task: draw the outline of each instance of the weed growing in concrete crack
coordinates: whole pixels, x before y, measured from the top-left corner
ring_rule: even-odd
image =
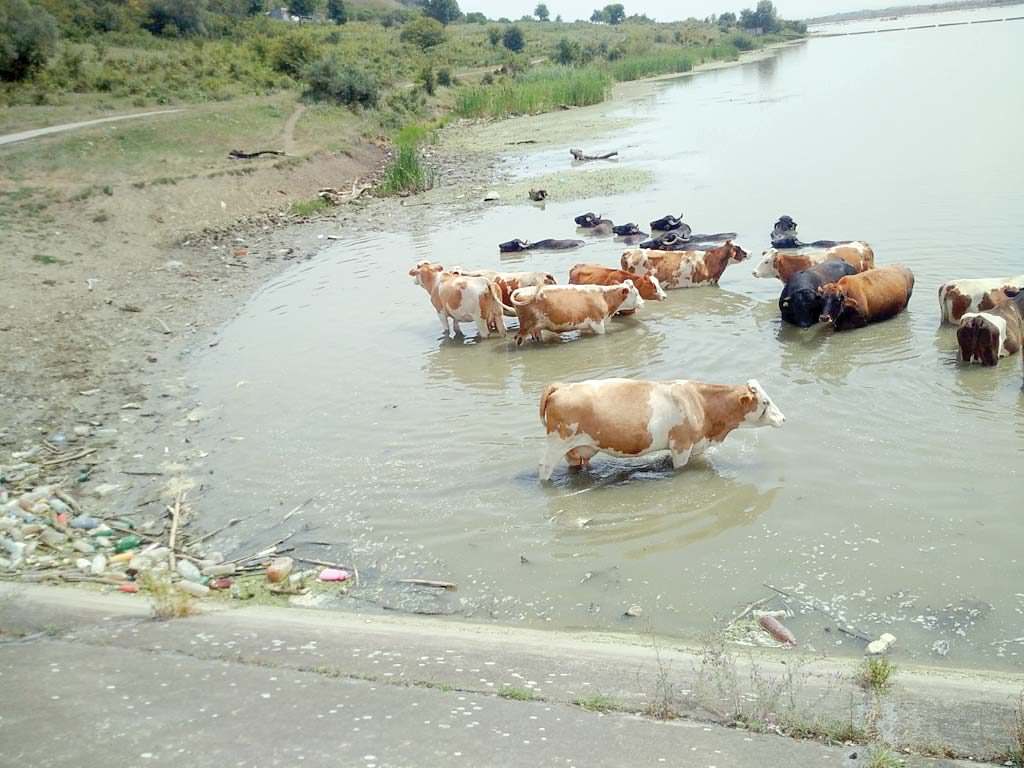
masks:
[[[896,667],[884,657],[870,657],[865,659],[861,669],[856,678],[858,684],[866,690],[878,694],[882,694],[892,686],[892,679],[896,671]]]
[[[616,710],[620,707],[610,698],[599,694],[594,696],[584,697],[580,697],[574,700],[574,704],[586,710],[603,713]]]
[[[537,700],[536,695],[531,691],[525,689],[513,688],[506,688],[498,692],[498,696],[503,699],[519,701],[532,701]]]
[[[868,753],[865,768],[902,768],[904,762],[890,749],[887,746],[879,744],[872,747]]]
[[[154,618],[162,620],[191,616],[197,612],[194,602],[190,595],[174,587],[170,580],[148,574],[143,577],[143,586],[150,595]]]

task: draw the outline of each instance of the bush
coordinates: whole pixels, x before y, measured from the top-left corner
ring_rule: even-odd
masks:
[[[522,30],[516,26],[510,26],[505,31],[502,38],[502,42],[505,48],[513,52],[519,52],[523,50],[525,46],[525,39]]]
[[[400,34],[400,39],[404,42],[416,45],[423,50],[442,44],[446,38],[446,33],[443,25],[437,20],[426,17],[421,17],[404,26]]]
[[[153,34],[171,37],[201,35],[206,33],[204,18],[206,7],[204,0],[149,0],[146,9],[146,18],[142,26]]]
[[[58,39],[58,30],[56,21],[49,13],[31,6],[24,0],[0,0],[0,80],[23,80],[41,68],[52,54]]]
[[[489,41],[492,46],[496,47],[501,40],[502,34],[501,30],[497,27],[488,27],[488,37]]]
[[[328,18],[337,24],[345,24],[348,18],[346,6],[342,0],[327,0],[326,10]]]
[[[462,14],[458,4],[456,0],[426,0],[423,3],[423,11],[427,16],[437,20],[444,25],[446,25],[460,18]]]
[[[330,101],[351,106],[358,105],[368,107],[376,106],[379,98],[380,86],[376,78],[370,73],[360,68],[344,63],[333,57],[327,57],[311,65],[305,73],[306,90],[304,95],[309,99],[316,101]]]
[[[557,63],[566,66],[576,65],[583,62],[583,52],[579,42],[570,39],[566,37],[562,37],[559,41],[555,51],[554,58]]]
[[[753,40],[743,33],[737,33],[729,37],[729,42],[740,51],[751,51],[755,46]]]
[[[478,24],[486,24],[488,20],[485,14],[478,12],[470,12],[465,15],[464,19],[467,23]]]
[[[437,84],[443,87],[449,87],[453,85],[453,78],[449,69],[443,68],[438,70],[436,78],[437,80]]]
[[[270,53],[270,63],[273,69],[295,78],[300,77],[311,64],[318,59],[320,52],[316,41],[309,35],[297,30],[288,33],[273,41]]]
[[[436,88],[436,78],[433,70],[429,65],[424,67],[419,76],[419,84],[427,95],[434,95]]]

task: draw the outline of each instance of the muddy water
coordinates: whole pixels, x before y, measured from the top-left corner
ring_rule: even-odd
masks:
[[[902,656],[927,662],[993,667],[1018,665],[1021,645],[991,643],[1024,635],[1024,408],[1019,357],[988,371],[957,364],[953,331],[940,327],[935,288],[947,278],[1024,272],[1020,129],[1024,119],[1023,23],[1006,23],[924,32],[816,40],[767,60],[663,83],[609,109],[561,115],[563,121],[603,115],[625,129],[587,141],[588,148],[620,148],[620,168],[654,177],[644,190],[537,206],[464,204],[407,207],[375,230],[333,244],[264,287],[223,331],[219,345],[196,356],[192,373],[207,414],[194,441],[210,452],[203,508],[211,527],[239,515],[253,516],[222,543],[247,548],[298,530],[292,542],[309,556],[357,562],[363,577],[361,609],[385,607],[535,626],[660,632],[693,640],[766,592],[764,582],[801,595],[789,625],[804,643],[822,652],[859,653],[862,645],[836,632],[837,625],[897,635]],[[781,326],[776,307],[779,283],[752,278],[753,264],[729,268],[720,288],[677,291],[599,337],[572,338],[516,350],[509,340],[444,339],[426,295],[406,274],[419,258],[489,268],[545,269],[563,278],[576,261],[616,264],[622,245],[594,239],[580,252],[499,258],[495,244],[509,238],[573,237],[572,216],[589,209],[640,223],[680,210],[697,231],[737,230],[742,244],[758,255],[778,214],[794,215],[805,238],[864,238],[874,244],[879,263],[905,262],[918,276],[910,311],[887,323],[842,335]],[[561,468],[547,487],[535,480],[543,440],[536,402],[547,382],[611,376],[761,382],[789,418],[783,429],[740,432],[679,474],[662,458],[633,462],[598,457],[589,471],[574,477]],[[571,169],[562,146],[506,157],[505,171],[517,180]],[[394,585],[403,576],[456,581],[459,591],[434,593]],[[499,128],[529,136],[530,123],[520,122]],[[640,619],[622,616],[633,603],[644,609]]]

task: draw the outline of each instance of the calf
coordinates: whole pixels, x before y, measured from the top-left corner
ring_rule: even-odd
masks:
[[[627,250],[622,256],[620,262],[623,270],[656,276],[664,289],[690,287],[702,285],[717,285],[727,266],[741,262],[747,258],[747,252],[728,240],[724,245],[704,251],[655,251],[640,249]]]
[[[833,260],[845,261],[855,268],[858,273],[874,268],[874,254],[871,246],[863,242],[855,241],[824,249],[788,250],[768,249],[763,254],[763,258],[753,272],[755,277],[766,278],[776,277],[786,283],[797,273],[823,262]]]
[[[512,303],[519,320],[519,330],[516,337],[516,344],[521,345],[528,337],[539,341],[544,330],[561,333],[577,330],[590,330],[601,335],[606,331],[605,322],[613,315],[621,311],[634,311],[644,304],[633,282],[627,280],[624,284],[609,286],[577,285],[519,289],[512,295]]]
[[[983,311],[994,307],[992,291],[1000,291],[1012,296],[1024,289],[1024,274],[1015,277],[963,279],[946,282],[939,289],[938,294],[943,323],[958,324],[965,313]]]
[[[595,454],[602,451],[618,457],[637,457],[660,451],[670,450],[674,468],[686,466],[692,454],[700,454],[709,444],[721,442],[734,429],[744,427],[781,426],[785,418],[755,379],[739,386],[716,385],[687,380],[659,381],[604,379],[571,384],[553,383],[545,389],[540,402],[540,418],[546,429],[547,445],[539,470],[541,481],[549,480],[557,463],[565,458],[572,467],[584,467]]]
[[[642,275],[591,264],[578,264],[571,268],[569,276],[569,284],[608,285],[624,284],[628,279],[635,285],[641,297],[645,300],[651,300],[660,301],[665,299],[666,295],[657,278],[652,275]]]
[[[912,271],[904,266],[896,265],[870,270],[841,278],[835,282],[817,289],[824,299],[824,305],[820,320],[831,324],[838,331],[857,328],[893,317],[905,309],[912,295],[914,280]]]
[[[492,330],[504,338],[506,332],[500,291],[495,283],[483,277],[471,277],[444,271],[442,265],[421,260],[409,273],[417,285],[422,286],[428,293],[445,333],[449,333],[449,318],[455,335],[461,334],[460,322],[474,322],[481,337],[487,338]]]
[[[547,285],[556,285],[557,281],[554,276],[549,273],[539,272],[501,272],[490,270],[466,270],[461,267],[453,267],[450,271],[454,274],[458,274],[470,277],[483,277],[495,283],[501,292],[501,300],[508,315],[516,316],[510,306],[512,293],[520,288]]]
[[[817,290],[824,285],[835,282],[845,276],[856,274],[856,269],[844,261],[829,261],[811,267],[796,274],[785,286],[779,298],[779,308],[783,321],[804,328],[810,327],[818,322],[824,307],[824,298]]]
[[[1012,355],[1021,350],[1024,333],[1024,293],[1019,293],[1013,298],[995,299],[1000,303],[986,311],[975,313],[966,313],[962,316],[957,332],[957,336],[961,361],[968,363],[976,362],[988,366],[995,366],[1001,357]]]

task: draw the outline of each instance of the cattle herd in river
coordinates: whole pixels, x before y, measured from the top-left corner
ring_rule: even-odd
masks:
[[[727,267],[747,260],[748,253],[733,242],[736,233],[697,234],[677,216],[667,216],[652,222],[650,236],[633,223],[618,225],[590,212],[575,218],[577,226],[590,235],[614,236],[628,246],[616,267],[580,263],[571,268],[568,284],[562,285],[548,272],[506,272],[449,267],[423,260],[408,272],[428,294],[445,333],[461,334],[460,323],[473,322],[481,338],[506,335],[505,316],[518,318],[516,344],[541,340],[543,333],[591,332],[603,335],[612,316],[635,314],[647,300],[665,300],[665,290],[717,285]],[[734,387],[687,380],[661,382],[630,379],[598,379],[571,384],[551,383],[541,395],[540,416],[547,432],[547,445],[540,467],[541,480],[549,479],[556,465],[565,458],[571,468],[583,468],[598,451],[621,457],[635,457],[668,450],[677,469],[711,443],[720,442],[737,427],[781,426],[785,417],[755,379]],[[799,241],[794,219],[782,215],[771,232],[771,245],[754,271],[755,277],[779,279],[784,285],[778,302],[782,320],[805,329],[821,321],[840,332],[893,318],[908,306],[914,287],[914,273],[903,265],[875,266],[873,249],[863,241]],[[942,322],[956,324],[960,360],[990,366],[1020,350],[1024,333],[1024,274],[1016,277],[965,279],[944,283],[938,291]],[[585,244],[578,239],[549,239],[533,242],[517,239],[499,245],[502,254],[533,250],[570,250]]]

